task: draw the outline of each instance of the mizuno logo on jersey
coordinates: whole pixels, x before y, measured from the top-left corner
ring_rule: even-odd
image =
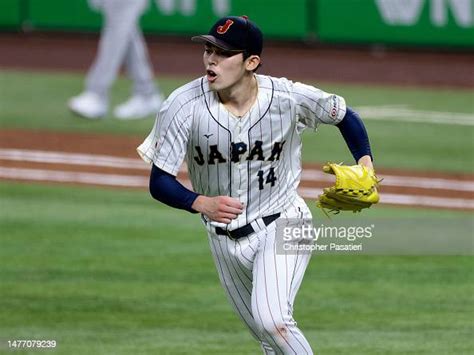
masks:
[[[259,161],[278,161],[282,152],[285,141],[281,142],[275,142],[266,158],[264,154],[262,141],[256,140],[246,159],[248,161],[256,160]],[[207,158],[206,160],[200,146],[195,146],[195,150],[197,154],[194,158],[195,162],[199,165],[203,165],[206,163],[212,165],[218,163],[225,163],[228,161],[219,150],[217,145],[210,145]],[[230,161],[235,163],[241,161],[241,157],[248,151],[248,145],[242,142],[235,143],[231,141]]]

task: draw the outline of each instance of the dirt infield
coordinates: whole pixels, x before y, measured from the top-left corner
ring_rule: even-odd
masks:
[[[437,50],[402,49],[391,49],[380,47],[333,47],[312,44],[283,42],[267,42],[263,54],[263,66],[259,72],[270,75],[283,76],[299,80],[317,80],[322,81],[391,84],[474,88],[474,79],[472,73],[474,65],[474,52],[453,52]],[[71,70],[86,71],[95,56],[98,38],[95,34],[34,33],[0,33],[0,68],[7,68],[49,70]],[[192,43],[188,38],[158,37],[147,37],[150,54],[157,74],[195,76],[202,75],[201,53],[202,49],[201,45]]]
[[[466,52],[444,52],[371,48],[338,48],[300,43],[267,43],[264,51],[262,73],[300,80],[316,80],[325,81],[468,88],[474,87],[472,72],[474,65],[474,54]],[[136,188],[147,188],[149,167],[138,159],[135,150],[143,137],[49,132],[18,130],[1,130],[0,135],[0,179],[20,181],[34,181]],[[86,71],[95,55],[98,37],[93,34],[87,35],[52,33],[0,33],[0,69],[71,70]],[[474,210],[474,175],[413,172],[392,170],[378,170],[379,175],[385,178],[381,189],[383,202],[388,204]],[[202,48],[184,38],[148,37],[148,44],[157,75],[173,75],[196,76],[202,75],[202,65],[200,59]],[[302,196],[314,199],[320,192],[322,187],[331,185],[331,178],[321,173],[319,165],[305,165],[300,190]],[[182,171],[178,177],[189,186],[186,173]]]
[[[69,133],[57,133],[40,131],[2,130],[0,134],[0,179],[20,181],[33,181],[52,182],[64,184],[79,184],[146,189],[148,185],[149,167],[138,158],[135,149],[144,137]],[[474,210],[474,175],[421,172],[415,174],[405,171],[379,169],[378,173],[384,180],[381,189],[382,203],[397,205],[470,210]],[[331,185],[333,179],[321,172],[321,166],[313,164],[305,164],[299,193],[306,198],[313,199],[320,193],[322,188]],[[190,187],[185,168],[177,175],[183,183]]]

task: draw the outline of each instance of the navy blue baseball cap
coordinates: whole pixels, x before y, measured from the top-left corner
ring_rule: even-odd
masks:
[[[252,21],[248,20],[247,16],[235,17],[237,16],[229,16],[220,19],[214,24],[207,35],[202,35],[191,37],[191,41],[204,43],[208,42],[217,47],[225,50],[232,51],[246,52],[251,55],[260,55],[263,47],[263,36],[261,31]]]

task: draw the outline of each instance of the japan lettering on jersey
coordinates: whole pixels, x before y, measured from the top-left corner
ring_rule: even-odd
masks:
[[[174,91],[162,106],[156,120],[153,130],[137,150],[144,160],[171,174],[176,175],[185,158],[194,191],[207,196],[225,195],[239,199],[245,206],[245,212],[227,226],[229,230],[248,224],[257,218],[286,210],[295,200],[301,173],[301,134],[306,127],[315,128],[322,123],[335,125],[345,116],[346,106],[343,98],[301,83],[295,83],[284,78],[256,75],[258,83],[258,95],[255,104],[243,117],[237,117],[228,111],[220,101],[216,92],[210,91],[205,77],[197,79]]]

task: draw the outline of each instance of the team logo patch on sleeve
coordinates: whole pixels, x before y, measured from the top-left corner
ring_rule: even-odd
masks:
[[[330,116],[332,119],[336,119],[338,114],[339,108],[339,102],[336,95],[332,95],[331,100],[331,108],[329,112]]]

